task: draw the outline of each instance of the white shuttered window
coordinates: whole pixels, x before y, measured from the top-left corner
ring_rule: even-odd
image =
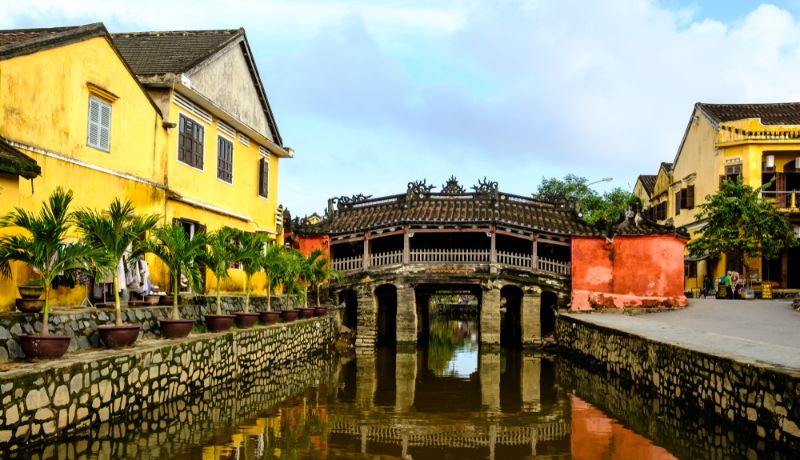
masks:
[[[111,105],[90,95],[89,102],[88,127],[87,144],[92,147],[108,152],[110,151],[110,136],[111,114]]]

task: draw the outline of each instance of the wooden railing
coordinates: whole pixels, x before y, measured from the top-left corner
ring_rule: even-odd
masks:
[[[491,263],[491,252],[487,250],[455,249],[417,249],[409,251],[409,264],[486,264]],[[517,253],[506,251],[498,251],[496,263],[502,265],[530,270],[534,268],[533,256],[531,254]],[[382,267],[403,264],[403,250],[369,254],[368,267]],[[566,275],[570,274],[570,262],[538,257],[536,261],[536,270]],[[351,272],[366,269],[363,256],[354,256],[334,259],[332,264],[334,269],[340,272]]]
[[[369,261],[369,266],[382,266],[389,265],[402,264],[403,260],[403,250],[387,252],[382,253],[370,254]]]
[[[785,209],[797,210],[798,208],[798,191],[762,191],[762,197],[773,201],[778,209],[787,210]]]
[[[508,265],[518,267],[524,267],[528,268],[532,267],[532,256],[529,254],[522,254],[510,252],[502,251],[497,251],[497,262],[504,265]]]
[[[570,275],[570,263],[540,257],[538,260],[538,269],[542,271],[551,272],[566,275]]]
[[[490,260],[490,250],[476,250],[428,249],[410,250],[410,263],[488,263]]]
[[[362,256],[355,256],[353,257],[342,258],[334,259],[332,262],[333,269],[339,272],[345,272],[357,270],[363,268],[364,261]]]

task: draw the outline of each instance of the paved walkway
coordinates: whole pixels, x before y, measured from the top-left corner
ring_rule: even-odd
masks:
[[[687,309],[631,316],[620,314],[573,314],[569,315],[581,320],[627,332],[662,342],[671,343],[685,348],[733,358],[741,361],[765,363],[800,370],[800,313],[792,310],[790,301],[690,299]]]

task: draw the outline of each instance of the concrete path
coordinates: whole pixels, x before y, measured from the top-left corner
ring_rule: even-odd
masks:
[[[682,347],[749,362],[758,362],[800,370],[800,313],[793,310],[789,301],[690,299],[687,309],[666,312],[634,315],[597,313],[587,314],[568,314],[577,319],[616,329],[662,342],[671,343]]]

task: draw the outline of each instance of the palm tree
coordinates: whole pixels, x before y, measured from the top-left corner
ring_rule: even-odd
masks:
[[[335,279],[340,276],[338,272],[328,267],[328,259],[324,257],[324,253],[320,249],[315,249],[306,260],[307,267],[306,274],[309,285],[315,290],[316,300],[316,306],[320,307],[320,287],[331,279]]]
[[[236,248],[232,242],[236,235],[236,231],[228,227],[225,227],[209,234],[206,239],[207,250],[203,257],[204,264],[214,273],[216,280],[215,290],[216,298],[216,315],[222,315],[221,305],[220,282],[223,279],[229,277],[229,269],[231,264],[236,261]]]
[[[282,260],[281,283],[284,287],[286,292],[288,307],[290,294],[294,294],[302,299],[303,303],[306,304],[307,292],[301,284],[302,280],[302,273],[305,267],[305,259],[300,252],[295,249],[291,248],[283,252]]]
[[[191,239],[181,224],[174,221],[171,225],[159,228],[153,233],[153,239],[146,244],[145,251],[155,254],[167,267],[173,279],[173,309],[172,318],[176,320],[180,319],[178,304],[179,281],[182,274],[193,289],[198,290],[202,274],[196,261],[201,259],[205,250],[206,241],[203,234],[196,234]]]
[[[37,215],[18,207],[0,219],[0,228],[17,227],[25,230],[27,234],[5,235],[0,238],[0,274],[10,278],[11,274],[10,262],[15,261],[26,263],[40,273],[45,289],[45,299],[41,335],[49,335],[49,311],[51,283],[57,274],[68,270],[85,267],[89,259],[98,256],[98,251],[81,243],[70,244],[64,242],[72,220],[72,214],[68,211],[74,194],[59,187],[50,196]]]
[[[82,232],[84,242],[101,253],[102,257],[95,259],[95,263],[101,271],[113,272],[119,264],[128,248],[131,249],[129,259],[131,265],[135,264],[139,256],[144,253],[144,245],[140,237],[155,228],[160,217],[156,215],[139,216],[135,214],[135,208],[129,199],[124,202],[118,198],[114,198],[107,213],[86,208],[80,209],[74,213],[75,226]],[[113,276],[113,283],[116,315],[115,322],[116,326],[122,326],[121,306],[120,302],[118,280],[117,276]]]
[[[271,310],[271,296],[273,287],[281,283],[284,277],[285,265],[285,251],[282,246],[275,244],[270,244],[267,248],[266,252],[262,260],[262,265],[266,275],[267,304],[266,308],[267,312]]]
[[[245,276],[245,298],[244,313],[249,313],[250,289],[250,283],[252,276],[263,267],[264,247],[267,241],[261,234],[241,231],[238,233],[239,247],[236,253],[236,259],[241,263]]]

